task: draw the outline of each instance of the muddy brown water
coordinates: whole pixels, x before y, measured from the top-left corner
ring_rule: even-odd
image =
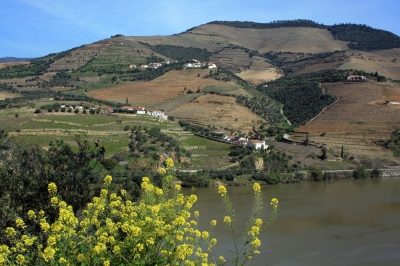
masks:
[[[262,244],[260,249],[261,253],[253,258],[251,265],[392,265],[400,265],[400,178],[382,179],[347,180],[266,186],[261,187],[265,205],[262,217],[265,222],[268,218],[271,208],[269,202],[271,198],[276,197],[279,201],[279,217],[260,237]],[[226,214],[216,187],[203,189],[199,188],[193,191],[189,189],[183,189],[184,194],[197,194],[198,202],[194,209],[200,211],[200,229],[205,230],[209,229],[209,221],[216,219],[218,223],[213,234],[219,241],[213,250],[216,256],[223,255],[228,259],[227,265],[231,265],[232,253],[234,247],[230,231],[223,223],[223,218]],[[251,212],[254,201],[252,188],[248,186],[228,187],[228,194],[231,198],[236,211],[236,228],[239,233],[246,227],[247,218]]]

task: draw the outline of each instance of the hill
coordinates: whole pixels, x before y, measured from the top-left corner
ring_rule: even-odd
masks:
[[[293,139],[304,139],[304,132],[308,132],[311,140],[324,145],[335,155],[340,145],[333,139],[338,134],[353,134],[356,145],[364,145],[359,141],[364,131],[375,130],[380,133],[368,135],[366,146],[373,145],[372,153],[382,150],[372,143],[390,137],[391,123],[398,123],[396,106],[381,105],[387,101],[397,102],[396,81],[400,80],[400,37],[389,32],[364,25],[348,24],[324,25],[308,20],[278,21],[269,23],[214,21],[171,36],[149,36],[143,37],[116,35],[110,38],[25,62],[0,63],[0,106],[5,114],[16,115],[6,110],[18,107],[42,108],[55,100],[81,102],[96,108],[116,108],[122,105],[143,106],[151,110],[162,110],[173,118],[214,131],[256,138],[281,137],[284,132],[294,130]],[[368,82],[349,83],[345,80],[351,74],[367,76]],[[363,155],[352,148],[348,148],[349,153]],[[329,142],[327,137],[320,139],[322,133],[333,138]],[[362,94],[363,89],[371,99]],[[366,115],[370,120],[361,119]],[[33,103],[47,102],[41,105]]]
[[[27,60],[35,59],[33,58],[25,58],[9,57],[4,57],[0,58],[0,63],[18,62],[29,61]]]

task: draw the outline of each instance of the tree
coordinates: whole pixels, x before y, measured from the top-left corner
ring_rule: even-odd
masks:
[[[72,206],[75,213],[79,213],[89,200],[90,196],[91,186],[96,180],[98,171],[102,169],[101,163],[104,159],[105,150],[97,143],[93,146],[86,140],[81,140],[79,136],[75,136],[75,140],[78,146],[78,150],[73,149],[67,144],[62,141],[58,141],[51,143],[49,149],[46,151],[37,146],[28,149],[20,148],[14,150],[9,154],[1,154],[0,177],[0,218],[0,228],[4,228],[15,224],[16,217],[27,218],[27,211],[32,210],[37,213],[41,210],[44,210],[51,221],[55,220],[57,214],[49,202],[49,193],[47,189],[48,184],[52,182],[58,184],[58,192],[66,202]],[[31,232],[38,230],[38,228],[28,226],[27,230]],[[0,242],[2,242],[3,232],[0,232]]]
[[[309,143],[309,139],[308,134],[306,134],[306,138],[304,142],[304,146],[305,144],[307,146]]]
[[[371,178],[379,178],[382,174],[382,173],[378,168],[374,168],[371,173]]]
[[[360,165],[357,169],[353,171],[353,175],[355,179],[364,179],[368,177],[368,173],[364,165]]]
[[[324,176],[323,172],[320,168],[316,167],[315,167],[311,174],[311,177],[313,181],[321,181],[323,180],[323,176]]]
[[[34,113],[37,114],[41,113],[42,112],[41,109],[36,109]]]
[[[323,147],[322,150],[322,155],[320,157],[321,160],[326,160],[327,158],[327,151],[326,147]]]
[[[17,113],[15,113],[15,118],[18,118],[19,116],[19,114]]]

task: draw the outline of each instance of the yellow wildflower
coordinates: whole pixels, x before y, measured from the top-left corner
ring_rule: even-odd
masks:
[[[257,226],[261,226],[263,223],[262,219],[258,218],[255,220],[255,223]]]
[[[261,192],[261,188],[259,183],[254,183],[253,185],[253,189],[255,193],[260,193]]]
[[[57,187],[55,183],[52,182],[48,184],[48,192],[51,194],[55,194],[57,191]]]
[[[261,245],[261,241],[257,238],[254,238],[252,242],[251,243],[252,246],[255,247],[259,247]]]
[[[204,231],[200,234],[202,234],[203,239],[208,239],[209,237],[209,233],[206,231]]]
[[[29,210],[27,214],[28,214],[29,219],[35,219],[36,217],[36,215],[34,211],[33,210]]]
[[[194,214],[194,215],[196,218],[199,217],[199,211],[195,211]]]
[[[24,222],[22,219],[18,218],[17,220],[16,218],[16,223],[17,227],[25,228],[23,227],[25,227],[25,223]]]
[[[65,258],[61,257],[60,256],[59,263],[66,263],[67,261]]]
[[[120,192],[122,196],[126,196],[126,190],[122,189]]]
[[[14,228],[12,227],[8,227],[7,226],[6,231],[7,236],[10,236],[11,237],[16,235],[16,232]]]
[[[170,168],[174,167],[174,162],[172,158],[168,158],[168,160],[167,158],[165,162],[166,168]]]
[[[210,223],[212,227],[215,227],[217,223],[216,220],[212,220]]]
[[[218,188],[218,192],[221,196],[225,196],[227,192],[227,191],[225,187],[225,186],[220,185]]]
[[[54,248],[50,247],[46,247],[43,252],[42,256],[46,262],[48,262],[52,260],[53,260],[56,250]]]
[[[104,182],[106,185],[111,184],[112,180],[112,176],[108,175],[106,175],[104,179]]]
[[[18,254],[16,258],[17,262],[21,265],[24,264],[25,260],[25,258],[22,254]]]
[[[175,189],[179,191],[181,188],[182,187],[178,184],[176,184],[175,187]]]
[[[165,168],[161,168],[159,172],[161,175],[165,175],[166,173],[166,169]]]
[[[231,224],[232,222],[231,217],[229,216],[225,216],[224,218],[224,222],[228,224]]]

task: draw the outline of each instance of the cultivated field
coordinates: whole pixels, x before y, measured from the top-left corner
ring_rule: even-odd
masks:
[[[400,101],[400,93],[390,93],[399,89],[392,86],[393,85],[372,82],[354,83],[324,83],[322,86],[327,94],[338,96],[338,101],[325,109],[322,113],[304,126],[296,129],[296,132],[308,132],[310,141],[325,145],[336,155],[340,154],[342,144],[349,154],[361,156],[375,156],[385,158],[392,158],[392,153],[387,151],[381,147],[375,145],[375,141],[389,139],[392,131],[400,127],[400,107],[396,105],[385,104],[386,100],[395,101]],[[304,140],[306,134],[292,134],[293,138]]]
[[[198,124],[204,126],[216,127],[220,131],[228,131],[224,128],[235,130],[233,131],[241,131],[246,134],[250,131],[252,131],[252,125],[258,126],[260,121],[265,121],[260,117],[251,112],[248,108],[242,106],[236,103],[235,97],[223,96],[212,94],[208,94],[198,98],[195,100],[171,111],[168,114],[173,116],[178,119],[181,119],[193,124]]]
[[[237,75],[251,84],[256,85],[257,85],[270,81],[275,80],[279,78],[283,75],[279,69],[275,68],[272,67],[264,70],[245,70],[241,72],[235,74]]]
[[[69,70],[76,69],[83,66],[90,60],[101,54],[103,52],[108,49],[108,48],[112,43],[112,41],[101,41],[80,47],[70,52],[70,54],[59,59],[54,62],[50,66],[47,70],[49,72],[60,70]]]
[[[146,82],[137,82],[130,85],[116,87],[108,89],[94,90],[89,91],[88,95],[97,99],[107,100],[112,101],[125,102],[126,98],[129,98],[129,103],[133,106],[142,106],[146,107],[155,105],[182,94],[184,94],[190,90],[196,92],[199,88],[201,91],[203,87],[208,85],[229,84],[236,86],[233,82],[229,83],[203,78],[204,75],[208,74],[209,70],[207,69],[186,69],[188,70],[175,71],[171,71],[161,76],[154,80]]]
[[[272,66],[266,62],[265,63],[265,58],[260,57],[256,56],[250,57],[248,53],[241,49],[235,48],[227,48],[222,50],[218,54],[214,54],[210,57],[210,61],[214,62],[220,67],[231,70],[246,69],[256,70],[265,69]]]
[[[282,28],[260,29],[237,28],[221,25],[206,24],[195,28],[191,32],[198,34],[210,34],[225,38],[230,43],[256,50],[257,50],[261,53],[272,51],[277,52],[281,51],[302,52],[309,52],[313,53],[326,52],[338,50],[343,50],[347,49],[346,42],[335,40],[328,30],[324,29],[310,28]]]

